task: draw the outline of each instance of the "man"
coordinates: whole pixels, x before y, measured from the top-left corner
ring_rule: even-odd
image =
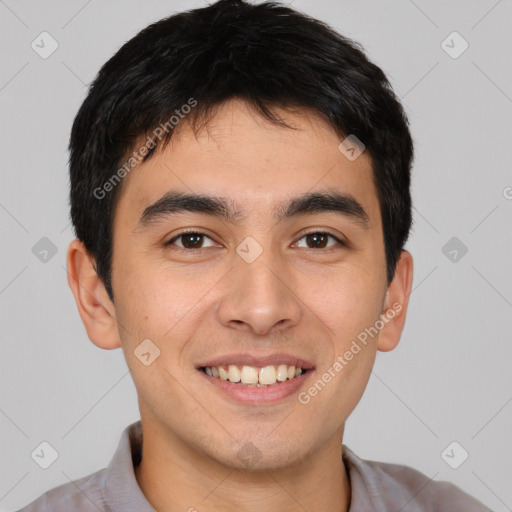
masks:
[[[22,511],[303,511],[483,511],[485,507],[450,483],[433,481],[413,468],[362,460],[343,443],[344,424],[364,392],[378,350],[390,351],[398,344],[405,321],[413,274],[412,256],[404,249],[411,223],[410,170],[414,151],[405,115],[382,70],[370,62],[358,46],[319,22],[279,4],[250,5],[240,0],[222,0],[210,6],[172,16],[148,27],[127,43],[101,69],[74,122],[70,141],[71,213],[77,237],[68,247],[68,280],[90,340],[102,349],[122,348],[138,392],[141,421],[126,427],[110,467],[46,493]]]

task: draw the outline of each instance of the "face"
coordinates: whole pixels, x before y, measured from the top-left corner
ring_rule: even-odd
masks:
[[[338,148],[341,140],[327,124],[312,114],[280,113],[296,130],[271,125],[241,102],[232,100],[196,135],[184,124],[174,135],[169,145],[126,177],[114,220],[112,279],[120,341],[138,392],[142,419],[176,441],[209,458],[232,467],[247,467],[275,469],[292,465],[342,435],[344,423],[363,394],[374,360],[380,336],[369,337],[352,358],[343,357],[364,330],[374,326],[386,309],[386,266],[380,210],[369,157],[364,153],[352,162]],[[170,200],[153,207],[167,192],[219,197],[237,214],[231,217],[178,207]],[[339,201],[313,211],[310,203],[290,213],[289,202],[312,193],[344,196]],[[236,367],[246,381],[286,379],[264,387],[230,382],[239,378]],[[304,368],[306,372],[296,377],[291,366]],[[145,353],[146,365],[135,354]],[[342,370],[335,363],[343,359]]]

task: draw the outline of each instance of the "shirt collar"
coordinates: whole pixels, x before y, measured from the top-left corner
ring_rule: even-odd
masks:
[[[134,468],[140,464],[142,453],[142,426],[140,420],[126,427],[122,434],[116,451],[108,467],[106,481],[104,489],[104,498],[109,507],[112,512],[124,512],[133,510],[139,512],[157,512],[148,501],[139,486],[135,476]]]
[[[380,490],[382,486],[376,474],[366,460],[361,459],[356,455],[347,446],[343,445],[342,452],[342,458],[350,481],[351,493],[351,499],[348,512],[362,512],[380,510],[389,510],[388,506],[383,497]]]

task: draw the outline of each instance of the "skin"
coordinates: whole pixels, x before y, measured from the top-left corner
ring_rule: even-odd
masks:
[[[195,135],[184,121],[166,148],[126,176],[114,221],[112,284],[116,303],[111,302],[82,243],[75,239],[68,248],[68,280],[90,340],[103,349],[122,347],[138,393],[144,440],[143,460],[134,472],[144,494],[156,510],[258,511],[348,510],[351,497],[350,485],[341,456],[344,425],[367,385],[377,350],[390,351],[398,344],[404,325],[414,265],[410,253],[402,250],[393,281],[387,286],[382,221],[368,153],[350,162],[337,148],[341,141],[329,125],[312,113],[279,111],[297,130],[278,127],[261,118],[239,99],[225,103],[207,126]],[[271,405],[244,405],[221,396],[194,367],[206,358],[234,352],[288,352],[313,362],[315,369],[308,382],[312,385],[349,347],[358,334],[374,323],[397,303],[401,308],[351,361],[307,404],[298,403],[297,393]],[[171,189],[229,197],[248,215],[239,225],[198,213],[183,213],[164,219],[145,230],[135,229],[144,209]],[[270,208],[294,195],[328,188],[354,196],[368,212],[369,229],[335,213],[310,214],[276,223]],[[205,233],[203,254],[178,252],[190,239],[176,239],[178,251],[164,245],[186,227]],[[146,367],[132,353],[147,337],[159,347],[161,355]],[[236,254],[236,248],[248,236],[255,238],[264,252],[250,264]],[[351,243],[348,249],[330,238],[325,244],[336,249],[318,248],[304,234],[327,232]],[[259,458],[250,469],[236,454],[250,441],[258,450]]]

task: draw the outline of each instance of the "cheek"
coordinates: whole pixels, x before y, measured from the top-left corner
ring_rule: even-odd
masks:
[[[381,312],[382,304],[382,292],[380,284],[368,274],[355,271],[347,271],[336,275],[331,275],[329,279],[323,280],[321,292],[310,297],[310,303],[319,317],[328,328],[337,352],[341,350],[367,328],[375,324]]]
[[[119,273],[123,278],[118,280],[119,300],[116,304],[116,313],[119,321],[125,329],[120,328],[120,334],[126,345],[133,349],[143,340],[149,338],[159,347],[166,360],[174,363],[179,357],[180,352],[199,324],[201,318],[205,312],[209,291],[220,278],[196,271],[195,275],[176,268],[168,268],[164,265],[143,264],[141,259],[140,264],[126,265]]]
[[[322,322],[326,336],[324,348],[319,356],[321,360],[315,380],[306,391],[300,404],[309,404],[310,410],[316,415],[322,416],[328,425],[327,430],[333,433],[348,416],[361,398],[371,373],[375,357],[378,336],[369,336],[367,329],[375,324],[381,311],[381,292],[376,280],[372,280],[368,275],[356,270],[346,271],[331,275],[329,279],[322,279],[322,288],[315,288],[315,292],[308,295],[308,305]]]
[[[119,321],[123,352],[141,401],[158,416],[161,407],[185,408],[181,394],[171,392],[177,387],[176,380],[184,378],[183,370],[184,360],[182,354],[204,312],[201,308],[201,299],[205,293],[204,289],[199,289],[189,280],[176,278],[180,273],[153,269],[148,265],[141,265],[120,272],[123,278],[118,280],[119,300],[116,304],[116,315]],[[149,352],[149,357],[143,357]]]
[[[318,387],[321,388],[325,384],[325,394],[322,390],[324,402],[339,404],[332,416],[332,428],[336,426],[338,420],[344,420],[358,403],[368,382],[375,359],[378,333],[371,329],[379,318],[381,312],[382,300],[381,282],[371,274],[363,272],[358,269],[326,281],[322,301],[318,301],[320,314],[330,329],[332,344],[332,355],[320,372]],[[318,405],[321,410],[320,399]]]

